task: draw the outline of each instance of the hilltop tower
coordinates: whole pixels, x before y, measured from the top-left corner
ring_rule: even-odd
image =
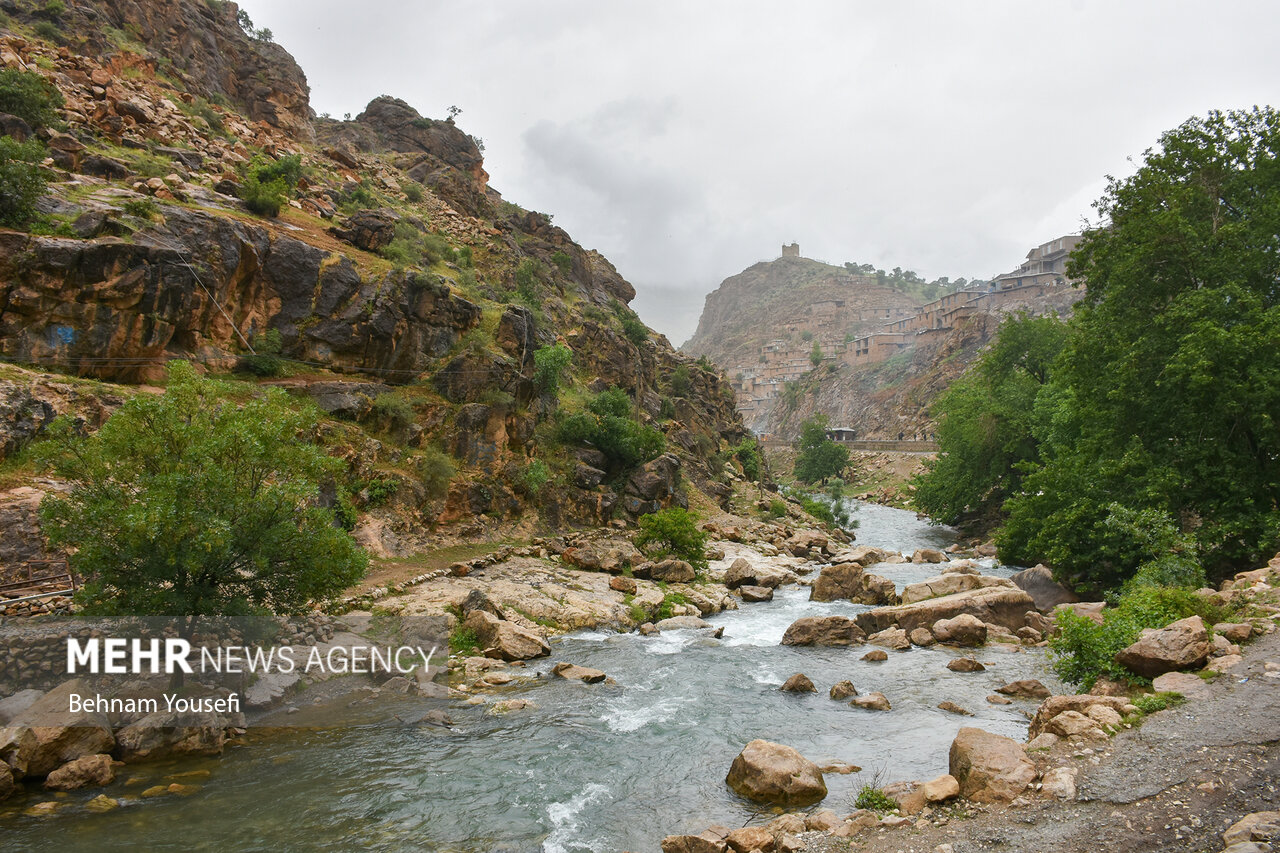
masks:
[[[781,250],[783,258],[791,257],[800,258],[799,244],[794,242],[790,244],[783,244]]]

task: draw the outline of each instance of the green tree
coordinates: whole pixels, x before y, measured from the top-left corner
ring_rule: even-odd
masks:
[[[826,416],[819,414],[805,421],[802,425],[799,439],[796,446],[799,452],[794,469],[795,476],[802,482],[807,483],[826,482],[829,478],[839,476],[849,463],[849,450],[838,445],[827,436],[828,420]]]
[[[809,357],[810,362],[815,367],[819,366],[822,362],[823,358],[823,352],[819,342],[815,341]]]
[[[534,362],[535,366],[534,381],[542,391],[553,395],[557,392],[562,374],[572,361],[573,353],[566,345],[557,344],[540,348],[534,352]]]
[[[67,495],[50,495],[41,505],[42,528],[55,545],[73,547],[72,566],[86,581],[80,596],[99,610],[164,617],[175,622],[180,636],[190,639],[202,617],[242,614],[254,608],[289,614],[350,586],[363,575],[368,559],[347,533],[335,526],[333,510],[318,505],[320,483],[334,477],[343,465],[308,440],[317,420],[281,391],[273,389],[237,405],[221,383],[201,378],[187,362],[173,362],[164,395],[139,394],[128,401],[93,436],[81,438],[64,422],[46,454],[58,474],[73,484]]]
[[[46,183],[39,164],[45,156],[44,148],[36,139],[20,143],[7,136],[0,136],[0,225],[21,226],[36,216],[35,204],[44,192]]]
[[[656,557],[674,557],[690,563],[698,574],[709,568],[705,554],[706,534],[697,527],[697,517],[685,509],[673,506],[658,512],[643,515],[636,521],[640,531],[635,538],[635,543],[638,547],[652,550]]]
[[[1005,500],[1019,490],[1023,467],[1038,460],[1038,442],[1033,433],[1035,401],[1049,379],[1052,365],[1066,343],[1067,326],[1056,318],[1022,316],[1007,319],[1001,326],[991,347],[984,351],[974,369],[951,386],[934,404],[933,413],[938,422],[939,455],[927,463],[925,472],[916,480],[915,503],[933,518],[949,525],[973,517],[994,519]]]
[[[0,112],[17,116],[33,127],[37,127],[55,124],[58,120],[57,110],[64,104],[62,95],[55,86],[38,73],[21,71],[14,69],[0,70]]]
[[[1097,208],[1106,224],[1086,233],[1068,271],[1086,282],[1088,291],[1076,311],[1071,338],[1036,409],[1042,462],[1008,504],[1009,520],[999,540],[1004,558],[1024,564],[1045,559],[1061,573],[1096,586],[1114,586],[1135,573],[1140,552],[1108,525],[1117,505],[1135,512],[1151,511],[1192,536],[1206,567],[1217,576],[1258,563],[1280,548],[1280,328],[1280,251],[1280,113],[1258,108],[1194,118],[1164,134],[1131,178],[1111,180]]]
[[[624,390],[614,387],[598,394],[588,403],[586,412],[575,413],[563,419],[557,430],[558,439],[564,443],[593,446],[605,455],[608,472],[616,476],[657,457],[665,448],[665,439],[661,432],[638,423],[632,415],[632,402]]]

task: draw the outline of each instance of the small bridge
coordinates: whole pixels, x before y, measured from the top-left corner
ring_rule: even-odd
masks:
[[[0,606],[46,597],[73,593],[78,586],[65,559],[27,561],[0,573]]]

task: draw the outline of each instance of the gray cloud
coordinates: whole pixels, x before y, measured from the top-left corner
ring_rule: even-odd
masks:
[[[1195,114],[1268,102],[1280,77],[1280,55],[1272,47],[1280,6],[1267,2],[1077,2],[893,3],[630,0],[547,0],[535,4],[364,0],[358,12],[341,0],[243,0],[242,6],[296,56],[310,78],[315,109],[341,116],[383,92],[401,96],[428,115],[441,116],[451,103],[463,107],[460,126],[485,139],[492,182],[512,201],[549,213],[583,244],[602,250],[637,287],[640,316],[678,343],[692,333],[705,294],[752,262],[777,255],[780,243],[797,240],[808,257],[912,268],[927,276],[989,276],[1013,267],[1031,245],[1078,228],[1109,173],[1119,174],[1164,131]]]

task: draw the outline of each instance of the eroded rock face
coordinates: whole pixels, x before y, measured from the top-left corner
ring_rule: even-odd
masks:
[[[1027,757],[1022,745],[1010,739],[975,728],[967,727],[961,728],[951,746],[949,756],[949,771],[959,784],[961,796],[976,802],[1010,802],[1023,792],[1036,778],[1036,765]]]
[[[1192,668],[1202,665],[1208,657],[1211,648],[1206,627],[1199,616],[1193,616],[1172,623],[1164,628],[1144,630],[1137,641],[1116,654],[1115,662],[1146,678],[1153,678],[1166,672]]]
[[[1121,713],[1129,701],[1127,697],[1078,694],[1076,695],[1059,695],[1051,696],[1040,705],[1030,725],[1028,737],[1033,739],[1045,731],[1048,723],[1056,717],[1066,711],[1074,711],[1088,717],[1088,710],[1096,704]]]
[[[100,787],[110,784],[115,778],[111,755],[98,754],[83,757],[69,762],[49,774],[44,783],[44,787],[50,790],[67,791],[87,787]]]
[[[784,645],[809,646],[849,646],[862,644],[865,640],[865,634],[855,621],[843,616],[830,616],[828,617],[803,617],[797,620],[788,627],[781,642]]]
[[[66,763],[86,756],[112,752],[115,742],[110,723],[105,715],[92,712],[71,712],[69,698],[73,694],[85,696],[95,692],[88,683],[78,678],[62,683],[48,692],[13,721],[13,726],[29,729],[34,742],[29,745],[26,774],[32,776],[44,776]]]
[[[1016,573],[1009,580],[1031,596],[1037,609],[1043,613],[1051,613],[1058,605],[1078,602],[1079,598],[1067,588],[1055,581],[1051,571],[1043,565],[1036,566]]]
[[[157,712],[149,715],[119,731],[116,735],[118,756],[127,763],[178,756],[208,756],[221,754],[227,740],[226,731],[228,727],[242,723],[242,719],[234,719],[211,713],[207,714]]]
[[[586,543],[582,545],[566,549],[562,555],[564,561],[580,569],[613,573],[621,572],[624,568],[633,567],[644,561],[644,556],[630,541],[623,539],[603,539]]]
[[[818,767],[791,747],[758,739],[749,742],[735,759],[726,778],[727,784],[738,794],[752,800],[785,806],[800,806],[818,802],[826,796],[827,790],[822,774]]]
[[[917,583],[905,586],[901,596],[901,603],[906,604],[977,589],[999,586],[1011,588],[1014,584],[1008,579],[965,573],[949,573]]]
[[[859,563],[852,561],[830,565],[822,569],[816,581],[810,590],[810,600],[821,601],[849,600],[872,605],[894,605],[898,601],[893,582],[873,574],[866,573]]]

